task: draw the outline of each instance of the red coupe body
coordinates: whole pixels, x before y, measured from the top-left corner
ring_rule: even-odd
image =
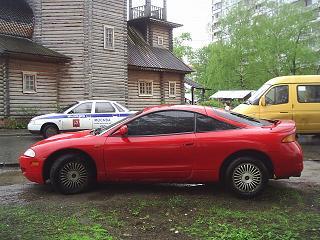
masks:
[[[39,142],[31,147],[35,156],[24,155],[20,156],[20,164],[23,174],[31,181],[42,184],[50,178],[50,169],[57,157],[70,152],[81,154],[91,161],[95,169],[95,177],[98,182],[109,181],[177,182],[192,183],[216,182],[221,180],[228,165],[233,159],[243,156],[252,156],[261,160],[268,170],[269,178],[288,178],[292,176],[300,176],[303,169],[302,152],[301,148],[295,140],[285,141],[289,137],[295,135],[295,123],[291,121],[257,121],[210,107],[190,106],[161,106],[147,109],[133,116],[98,134],[91,131],[85,131],[58,135]],[[128,129],[128,133],[122,133],[123,129]],[[182,117],[178,115],[182,112]]]

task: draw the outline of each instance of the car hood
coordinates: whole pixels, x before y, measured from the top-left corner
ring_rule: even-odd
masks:
[[[259,105],[239,104],[241,105],[239,105],[231,111],[235,111],[234,112],[242,114],[253,117],[258,117],[257,115],[259,112]]]
[[[66,114],[56,113],[49,113],[51,114],[46,114],[38,116],[35,117],[30,120],[32,121],[37,120],[50,118],[55,117],[60,118],[58,117],[62,116]]]
[[[91,137],[94,135],[91,135],[91,130],[87,130],[83,131],[75,132],[60,134],[56,135],[38,142],[32,146],[36,146],[51,142],[63,140],[69,139],[73,139],[87,137]]]

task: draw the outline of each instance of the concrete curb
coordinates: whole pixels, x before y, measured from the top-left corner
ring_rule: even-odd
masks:
[[[17,163],[0,163],[0,168],[18,168],[19,166],[19,164]]]
[[[32,134],[26,130],[13,130],[7,129],[9,130],[0,130],[0,137],[16,136],[32,136]]]

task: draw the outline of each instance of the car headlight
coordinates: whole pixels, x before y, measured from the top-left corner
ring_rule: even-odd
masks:
[[[36,155],[34,151],[35,150],[29,149],[26,151],[25,150],[24,156],[25,156],[29,157],[34,158]]]

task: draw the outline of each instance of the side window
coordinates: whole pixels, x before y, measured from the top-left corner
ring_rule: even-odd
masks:
[[[33,72],[23,72],[23,93],[36,93],[36,84],[37,74]]]
[[[297,87],[298,102],[301,103],[320,103],[320,85],[301,85]]]
[[[157,135],[183,133],[194,132],[194,113],[190,112],[180,111],[163,111],[161,112],[152,113],[137,119],[128,124],[129,136]]]
[[[108,49],[113,50],[114,48],[114,27],[109,26],[105,25],[104,28],[104,49]]]
[[[81,104],[69,112],[69,114],[87,113],[91,113],[92,105],[92,103],[83,103]]]
[[[115,110],[111,103],[105,102],[96,102],[95,107],[95,113],[111,113],[115,112]]]
[[[265,97],[267,106],[268,105],[275,105],[288,103],[289,99],[289,90],[288,85],[284,85],[282,86],[278,86],[274,87],[267,93]]]
[[[199,132],[220,131],[223,130],[237,129],[235,128],[238,128],[232,125],[218,120],[210,117],[199,114],[197,114],[196,123],[196,131]]]
[[[119,112],[125,112],[125,111],[120,105],[116,104],[113,105],[116,107]]]

